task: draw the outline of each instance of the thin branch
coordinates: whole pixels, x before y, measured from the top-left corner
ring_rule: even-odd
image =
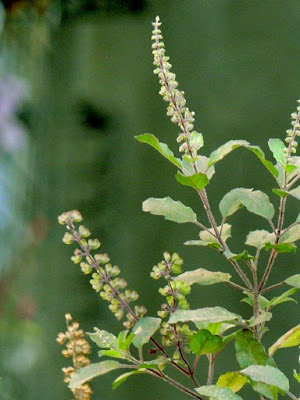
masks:
[[[278,288],[283,286],[287,284],[285,282],[281,282],[276,284],[275,284],[266,288],[261,290],[260,293],[263,294]]]
[[[229,280],[227,283],[233,287],[234,287],[242,291],[244,291],[248,292],[251,290],[249,289],[244,287]]]
[[[197,221],[194,222],[194,223],[201,228],[201,229],[206,231],[217,239],[219,238],[211,231],[211,230],[201,223]]]
[[[294,400],[298,400],[298,398],[290,392],[289,391],[285,393],[290,397],[290,398]]]

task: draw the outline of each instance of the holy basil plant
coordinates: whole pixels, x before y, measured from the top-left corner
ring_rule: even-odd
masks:
[[[98,347],[99,362],[92,364],[86,360],[90,348],[78,323],[69,325],[66,333],[60,335],[58,339],[61,344],[68,342],[63,354],[73,357],[74,365],[65,369],[65,378],[76,399],[88,399],[92,396],[88,381],[115,370],[120,370],[120,375],[113,381],[113,388],[117,388],[134,374],[147,374],[167,382],[186,394],[197,399],[226,400],[241,400],[246,386],[252,390],[251,398],[276,400],[281,396],[297,400],[297,395],[291,393],[288,378],[276,363],[274,358],[279,350],[300,345],[300,325],[291,327],[266,350],[262,341],[275,307],[287,301],[294,301],[293,296],[300,287],[300,275],[289,276],[284,281],[267,285],[275,263],[282,253],[296,253],[296,243],[300,238],[300,216],[287,225],[285,219],[285,210],[290,197],[300,199],[300,157],[296,156],[297,138],[300,134],[300,104],[292,115],[291,128],[287,130],[284,141],[277,138],[269,139],[268,145],[273,157],[272,161],[266,159],[262,149],[243,140],[230,140],[207,156],[202,154],[203,136],[194,129],[194,113],[187,108],[184,92],[180,90],[166,53],[160,28],[160,20],[158,16],[153,24],[152,45],[155,68],[154,72],[159,78],[160,94],[168,104],[167,114],[180,131],[176,141],[180,144],[179,153],[175,156],[168,146],[153,135],[148,133],[136,136],[137,140],[152,147],[173,165],[177,182],[194,190],[203,206],[207,218],[204,222],[191,207],[169,197],[146,199],[142,206],[144,211],[179,224],[192,224],[200,230],[198,237],[186,242],[187,246],[208,247],[221,254],[231,267],[224,271],[210,271],[204,268],[183,272],[183,261],[178,254],[163,253],[163,260],[154,266],[150,274],[152,278],[161,282],[159,292],[163,299],[161,307],[156,316],[148,316],[146,306],[137,303],[138,293],[127,288],[127,281],[120,276],[120,268],[111,263],[108,254],[98,252],[100,241],[92,238],[90,231],[81,223],[82,217],[78,210],[63,213],[58,221],[67,228],[63,241],[67,244],[76,243],[77,247],[71,259],[75,264],[79,264],[84,274],[91,276],[90,283],[118,320],[123,320],[123,329],[117,335],[98,328],[86,334]],[[275,187],[273,191],[277,196],[277,204],[272,204],[267,194],[258,189],[238,187],[224,194],[219,206],[219,214],[212,210],[207,190],[215,172],[215,165],[239,147],[256,155],[258,164],[273,178]],[[246,318],[220,306],[191,309],[187,298],[192,289],[196,291],[201,285],[225,284],[241,292],[241,300],[249,305],[253,316]],[[245,238],[244,251],[235,253],[228,243],[231,233],[231,216],[242,208],[256,216],[260,226],[264,220],[264,229],[251,230]],[[219,376],[215,376],[214,367],[219,355],[229,346],[237,362],[234,370],[224,371]],[[198,366],[200,358],[202,371],[204,363],[202,359],[207,361],[207,378],[204,383],[200,375]],[[300,382],[300,376],[295,372],[294,377]],[[277,296],[272,295],[273,290],[277,290]],[[180,373],[184,379],[180,382]]]

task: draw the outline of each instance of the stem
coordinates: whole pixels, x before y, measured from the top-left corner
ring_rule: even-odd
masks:
[[[197,355],[199,356],[196,356],[194,361],[193,368],[193,374],[195,374],[198,364],[198,363],[200,359],[201,355]]]
[[[233,287],[234,287],[242,291],[250,291],[249,289],[242,286],[238,284],[236,284],[236,283],[229,280],[227,283]]]
[[[290,392],[289,391],[285,393],[290,397],[290,398],[294,400],[298,400],[298,398]]]
[[[209,364],[208,375],[207,381],[207,385],[211,385],[213,381],[214,371],[214,365],[217,358],[219,354],[220,353],[216,353],[216,354],[213,355],[213,354],[208,355]]]
[[[276,284],[275,284],[266,288],[261,290],[260,293],[263,294],[272,290],[276,289],[285,285],[287,284],[285,282],[281,282]]]

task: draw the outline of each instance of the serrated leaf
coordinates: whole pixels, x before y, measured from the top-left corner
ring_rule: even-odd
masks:
[[[200,285],[211,285],[216,283],[227,282],[231,279],[231,275],[227,273],[210,271],[203,268],[199,268],[199,269],[192,271],[188,271],[174,278],[175,281],[179,280],[188,283],[189,285],[193,285],[194,283],[198,283]]]
[[[97,376],[103,375],[113,370],[126,367],[118,362],[113,360],[108,360],[89,365],[85,367],[81,368],[73,374],[69,384],[69,388],[73,389],[92,379]]]
[[[172,151],[168,148],[167,144],[159,142],[159,141],[154,135],[150,134],[145,134],[136,136],[135,137],[139,142],[148,144],[155,149],[172,163],[178,167],[180,168],[182,167],[181,162],[181,160],[175,157]]]
[[[255,247],[260,250],[267,242],[271,243],[275,241],[275,237],[274,233],[271,233],[265,230],[254,230],[256,231],[251,231],[247,236],[245,244],[250,246]]]
[[[215,385],[212,385],[208,386],[202,386],[195,389],[199,394],[205,396],[210,397],[211,400],[243,400],[240,396],[236,394],[230,389],[226,387],[219,387]]]
[[[266,243],[265,246],[265,250],[269,251],[270,250],[276,250],[276,252],[281,253],[296,253],[297,248],[295,244],[293,243],[286,243],[276,244]]]
[[[272,313],[268,312],[262,312],[262,313],[257,316],[258,317],[252,318],[251,317],[249,325],[251,327],[253,327],[264,322],[269,321],[272,317]]]
[[[284,281],[285,283],[296,288],[300,289],[300,274],[295,274],[297,275],[294,275],[288,278]]]
[[[280,237],[279,243],[292,243],[298,241],[300,238],[300,224],[297,224],[291,228],[284,234]]]
[[[295,294],[298,290],[297,288],[293,288],[291,289],[290,289],[279,296],[275,297],[270,300],[269,305],[271,307],[273,307],[280,304],[288,301],[292,301],[296,303],[297,303],[296,300],[293,299],[288,296]]]
[[[133,338],[133,343],[136,347],[140,349],[144,344],[148,343],[150,339],[159,328],[160,326],[161,320],[160,318],[150,317],[143,317],[136,323],[132,331],[135,335],[134,340]]]
[[[217,386],[222,387],[227,387],[233,391],[235,393],[239,391],[245,384],[249,383],[249,382],[248,378],[238,372],[229,372],[220,376],[217,382]]]
[[[209,231],[204,230],[199,233],[200,240],[201,240],[207,243],[215,243],[219,244],[219,240],[213,235],[215,233],[213,228],[210,228]],[[231,235],[231,227],[232,225],[226,223],[217,227],[218,232],[221,232],[221,237],[224,242],[226,242],[229,237],[230,239]]]
[[[231,140],[221,146],[216,150],[211,153],[209,159],[209,166],[215,164],[221,160],[228,154],[232,152],[234,150],[242,146],[246,146],[250,144],[246,141],[244,140]]]
[[[284,166],[285,166],[287,159],[286,161],[286,156],[285,152],[286,148],[285,144],[280,139],[276,138],[276,139],[273,138],[268,140],[268,145],[270,149],[273,154],[273,156],[275,159],[277,161]]]
[[[289,389],[289,382],[286,376],[278,369],[274,367],[270,366],[252,365],[240,371],[244,375],[251,379],[252,381],[257,382],[261,382],[266,384],[270,386],[274,386],[278,388],[281,392],[286,393]]]
[[[100,348],[107,349],[111,348],[113,346],[117,347],[117,337],[111,333],[104,330],[101,330],[95,327],[94,330],[96,331],[92,333],[87,333],[87,334],[91,339],[91,340],[97,344]]]
[[[297,325],[297,326],[291,329],[279,338],[269,349],[269,355],[272,357],[278,349],[292,347],[298,346],[300,343],[300,325]]]
[[[221,322],[230,322],[242,320],[241,316],[234,313],[230,312],[224,308],[220,307],[206,307],[201,309],[191,310],[178,310],[171,314],[170,318],[168,322],[169,324],[180,322],[184,322],[191,321],[195,323],[205,321],[210,323]]]
[[[179,171],[175,176],[178,182],[185,186],[189,186],[195,189],[200,191],[205,187],[206,187],[209,182],[209,181],[206,175],[202,173],[199,173],[187,176],[183,175]]]
[[[123,383],[130,377],[137,374],[148,373],[147,369],[143,368],[140,368],[140,369],[128,372],[125,373],[116,378],[114,382],[113,383],[113,389],[115,389],[117,388]]]
[[[209,330],[203,329],[198,332],[189,338],[189,346],[193,353],[197,355],[208,354],[214,354],[222,350],[224,347],[223,341],[221,337],[217,335],[213,335]]]
[[[181,202],[172,200],[170,197],[160,199],[156,198],[150,198],[143,202],[143,211],[148,212],[154,215],[160,215],[165,217],[165,219],[179,223],[183,223],[194,222],[197,220],[197,216],[191,208],[184,205]]]
[[[268,357],[263,346],[258,340],[254,338],[252,331],[240,331],[236,336],[235,342],[236,356],[238,362],[241,368],[245,368],[251,365],[274,365],[274,361]]]
[[[248,211],[261,216],[267,219],[272,219],[274,215],[274,207],[270,202],[268,196],[260,190],[253,191],[253,189],[239,188],[235,188],[226,194],[221,201],[219,205],[220,210],[223,218],[230,216],[243,206],[245,206]]]

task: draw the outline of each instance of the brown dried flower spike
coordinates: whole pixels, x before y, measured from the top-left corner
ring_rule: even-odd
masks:
[[[69,383],[74,373],[79,369],[88,365],[90,365],[90,361],[87,355],[91,353],[91,349],[89,344],[85,338],[84,331],[80,327],[78,321],[72,321],[72,317],[71,314],[66,314],[65,317],[66,318],[67,330],[65,333],[59,333],[57,338],[57,342],[61,345],[66,345],[66,348],[62,350],[62,354],[66,357],[72,357],[73,365],[62,369],[65,375],[64,382]],[[90,400],[92,392],[88,382],[71,390],[74,396],[75,400]]]

